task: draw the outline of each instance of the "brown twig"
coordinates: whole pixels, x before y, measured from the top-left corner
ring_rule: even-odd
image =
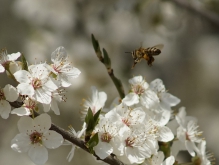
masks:
[[[180,6],[195,14],[200,16],[204,18],[210,22],[214,24],[219,27],[219,15],[213,12],[208,10],[203,7],[192,5],[193,4],[189,3],[189,0],[188,1],[186,0],[172,0],[172,2],[173,2],[179,6]]]

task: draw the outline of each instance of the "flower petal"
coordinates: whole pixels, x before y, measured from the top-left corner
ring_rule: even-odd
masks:
[[[43,89],[44,88],[39,88],[35,90],[35,93],[33,97],[36,98],[37,101],[44,104],[49,104],[51,101],[51,92]]]
[[[1,116],[3,119],[7,119],[8,118],[11,111],[11,107],[9,103],[7,101],[3,100],[1,100],[0,103],[0,112]]]
[[[5,69],[0,63],[0,73],[4,72],[5,70]]]
[[[9,84],[7,84],[3,89],[4,94],[6,98],[6,100],[11,101],[9,102],[13,102],[17,100],[18,96],[19,96],[17,91],[16,88]]]
[[[166,142],[171,141],[174,137],[173,133],[172,132],[168,127],[164,126],[160,128],[159,131],[159,135],[160,135],[158,139],[159,141]]]
[[[130,106],[138,103],[139,101],[139,96],[137,94],[133,93],[129,93],[129,94],[125,96],[125,98],[121,101],[128,106]]]
[[[38,116],[34,119],[34,125],[37,132],[42,133],[47,132],[51,126],[51,118],[48,114],[44,113],[45,114],[42,114]]]
[[[34,87],[33,89],[32,85],[24,83],[22,83],[18,85],[17,88],[18,92],[22,95],[24,95],[33,96],[34,94]]]
[[[45,164],[45,163],[48,159],[48,152],[46,148],[42,145],[32,145],[28,152],[28,155],[35,164],[41,164],[39,165]]]
[[[60,115],[60,111],[56,101],[53,99],[52,98],[51,105],[51,109],[53,110],[56,115]]]
[[[18,153],[26,152],[28,151],[31,145],[30,139],[29,136],[24,133],[19,133],[21,134],[18,134],[12,139],[11,144],[11,148],[15,151],[20,152]]]
[[[19,116],[29,116],[31,113],[29,109],[24,107],[19,107],[21,108],[16,108],[11,111],[11,114],[15,114]]]
[[[26,134],[31,134],[32,132],[33,127],[34,129],[33,124],[33,119],[28,116],[24,116],[20,118],[17,125],[18,125],[19,132]]]
[[[58,133],[54,131],[49,130],[48,132],[44,133],[43,137],[42,141],[43,139],[43,143],[45,146],[46,147],[50,149],[54,149],[57,148],[62,145],[64,139],[63,139],[62,135],[61,135]]]
[[[12,61],[17,60],[17,57],[18,59],[21,55],[21,53],[20,52],[9,54],[7,55],[8,61]]]
[[[15,71],[14,76],[18,82],[23,83],[30,83],[31,82],[30,78],[32,77],[28,71],[24,70],[20,70],[16,72]]]
[[[102,159],[104,159],[108,156],[113,152],[113,148],[111,144],[105,142],[99,141],[99,142],[94,148],[95,153]]]

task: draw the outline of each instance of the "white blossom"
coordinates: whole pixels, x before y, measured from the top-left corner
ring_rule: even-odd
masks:
[[[12,114],[17,114],[19,116],[28,116],[32,114],[35,109],[36,111],[38,107],[37,106],[37,102],[27,97],[24,101],[23,99],[23,105],[21,107],[13,109],[11,113]]]
[[[40,64],[36,65],[32,65],[28,67],[28,70],[30,71],[23,70],[17,71],[14,75],[16,79],[20,84],[17,86],[18,92],[22,95],[26,95],[35,100],[41,103],[48,104],[52,101],[51,100],[52,92],[56,90],[58,87],[57,83],[49,77],[49,73],[50,73],[46,66],[48,64]]]
[[[175,158],[172,156],[168,157],[164,160],[165,157],[164,156],[163,152],[159,151],[158,153],[152,156],[152,158],[150,158],[146,159],[144,163],[141,165],[173,165],[175,161]]]
[[[11,85],[7,84],[9,85],[7,85],[2,89],[0,89],[0,114],[3,119],[7,119],[8,118],[11,111],[11,107],[9,103],[9,102],[13,102],[17,100],[18,96],[18,92],[17,92],[16,88]]]
[[[170,110],[172,106],[176,106],[180,101],[180,99],[167,92],[167,91],[164,85],[162,80],[158,79],[156,79],[150,83],[150,89],[157,93],[157,95],[160,100],[160,105],[163,109]]]
[[[117,135],[118,133],[119,126],[115,123],[114,123],[108,118],[101,118],[98,124],[95,128],[94,133],[98,133],[98,136],[99,142],[94,148],[95,153],[102,159],[104,159],[112,153],[113,153],[114,150],[114,148],[116,148],[119,146],[116,144],[119,144],[118,141],[120,142]],[[114,152],[114,153],[118,153],[116,152]],[[116,150],[118,151],[118,149]]]
[[[11,60],[12,61],[13,61],[20,57],[21,53],[20,52],[9,54],[8,54],[6,49],[2,49],[0,53],[0,73],[5,71],[6,64],[7,66]]]
[[[125,98],[121,101],[128,106],[132,106],[132,105],[140,103],[147,108],[150,108],[154,106],[159,103],[159,98],[158,98],[156,93],[150,89],[149,88],[149,84],[144,80],[142,76],[136,76],[129,80],[129,82],[131,85],[131,92],[125,96]]]
[[[176,156],[179,151],[182,150],[187,150],[190,154],[190,155],[194,157],[195,155],[195,150],[194,152],[195,147],[195,143],[200,143],[202,139],[201,136],[202,134],[203,133],[198,130],[197,120],[195,118],[188,116],[186,116],[186,112],[184,107],[183,107],[179,109],[179,113],[176,116],[176,121],[178,122],[179,126],[177,129],[177,135],[178,141],[174,141],[171,149],[174,156]]]
[[[45,164],[48,158],[48,152],[47,148],[50,149],[54,149],[59,147],[63,142],[63,137],[55,131],[49,130],[51,126],[51,119],[49,115],[45,114],[42,114],[34,119],[26,116],[21,117],[19,121],[18,122],[18,128],[20,133],[18,134],[12,139],[11,144],[11,148],[16,151],[20,153],[28,152],[28,155],[35,164],[41,164],[39,165]]]
[[[71,63],[68,58],[65,48],[61,46],[62,47],[58,47],[51,55],[51,60],[53,63],[50,68],[51,71],[56,75],[58,80],[61,81],[61,85],[64,87],[69,87],[71,84],[70,79],[75,78],[77,78],[81,72],[80,71],[80,70],[76,68],[71,66]]]
[[[83,99],[83,109],[80,110],[81,119],[84,120],[85,117],[89,108],[91,108],[92,113],[94,114],[102,108],[103,108],[107,99],[107,96],[105,92],[97,92],[99,91],[95,88],[97,87],[92,86],[91,88],[92,94],[91,98],[88,100]]]

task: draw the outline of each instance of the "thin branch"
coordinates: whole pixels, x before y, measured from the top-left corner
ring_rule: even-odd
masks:
[[[217,14],[211,11],[204,8],[205,7],[196,6],[191,4],[190,1],[184,0],[172,0],[172,2],[173,2],[179,6],[180,6],[188,10],[193,13],[198,15],[204,18],[210,22],[214,24],[219,27],[219,14]]]
[[[98,58],[101,62],[102,63],[103,63],[107,70],[108,74],[112,80],[114,84],[116,87],[121,99],[123,99],[125,96],[124,90],[123,86],[121,82],[118,78],[115,77],[113,70],[111,67],[111,61],[106,50],[103,47],[103,55],[100,49],[99,43],[95,38],[93,34],[92,33],[91,40],[92,38],[92,43],[96,54]]]
[[[54,124],[53,123],[50,129],[55,131],[62,135],[64,139],[65,139],[71,142],[84,150],[89,153],[90,153],[88,149],[85,145],[85,142],[82,140],[76,137],[72,134],[71,134],[67,131],[62,128],[59,127]],[[122,162],[114,156],[112,155],[111,155],[107,157],[103,160],[98,157],[98,156],[94,154],[94,156],[98,159],[96,160],[101,160],[111,165],[124,165],[124,163]]]

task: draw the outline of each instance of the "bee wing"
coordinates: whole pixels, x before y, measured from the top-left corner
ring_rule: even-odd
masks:
[[[163,44],[159,44],[152,47],[155,48],[162,50],[161,49],[165,46]]]

